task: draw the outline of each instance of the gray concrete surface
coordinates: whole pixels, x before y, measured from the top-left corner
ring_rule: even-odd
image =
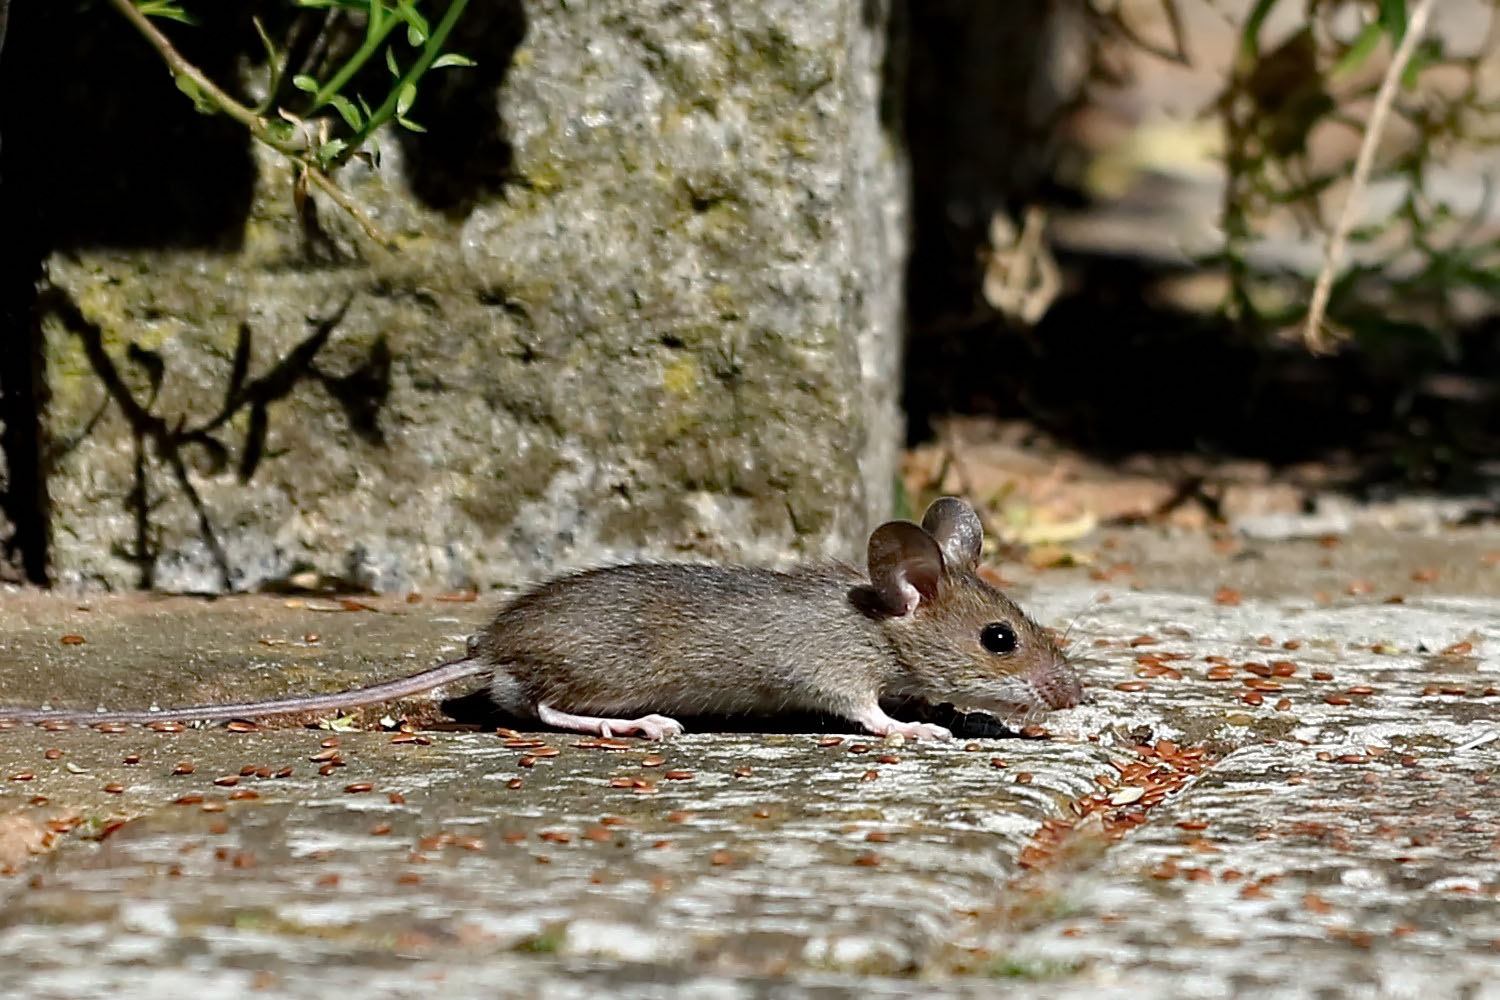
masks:
[[[659,746],[540,732],[522,739],[442,725],[415,734],[291,727],[183,732],[0,730],[0,909],[0,991],[12,996],[135,997],[220,993],[313,998],[341,988],[372,996],[823,996],[1500,997],[1500,742],[1479,742],[1500,732],[1500,530],[1453,528],[1426,533],[1352,534],[1341,543],[1256,542],[1261,559],[1199,535],[1122,532],[1096,550],[1132,565],[1098,581],[1106,565],[1035,573],[1003,567],[1040,619],[1065,627],[1092,687],[1089,704],[1045,718],[1046,739],[963,737],[949,745],[901,745],[802,724],[692,733]],[[328,600],[263,596],[214,601],[127,595],[85,599],[12,591],[0,600],[0,702],[127,706],[341,687],[444,657],[492,604],[382,598],[350,611]],[[445,714],[418,701],[361,716],[366,725],[406,710],[431,723]]]

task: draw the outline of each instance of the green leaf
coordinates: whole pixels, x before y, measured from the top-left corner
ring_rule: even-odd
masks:
[[[185,74],[180,73],[174,76],[174,80],[178,89],[185,94],[192,100],[197,111],[204,114],[216,114],[220,109],[219,105],[204,92],[195,81]]]
[[[457,53],[446,53],[434,61],[430,68],[437,69],[452,66],[471,67],[478,64],[474,60]]]
[[[361,95],[356,95],[356,99],[366,119],[372,117],[373,113]]]
[[[1387,34],[1391,37],[1393,46],[1399,43],[1404,35],[1408,21],[1407,17],[1405,0],[1380,0],[1378,22]]]
[[[318,149],[317,154],[319,160],[325,167],[340,156],[348,147],[348,143],[341,139],[334,139],[322,144]]]
[[[408,43],[413,47],[421,47],[427,39],[427,34],[414,25],[408,25],[407,34]]]
[[[392,49],[388,47],[385,51],[385,56],[386,64],[393,77],[399,79],[402,74],[397,63]]]
[[[1406,90],[1414,89],[1422,71],[1441,61],[1443,57],[1441,40],[1436,39],[1427,39],[1418,44],[1402,74],[1401,85]]]
[[[292,79],[292,83],[294,87],[305,92],[316,92],[318,88],[318,82],[312,77],[305,74],[297,74]]]
[[[408,38],[414,47],[423,44],[430,33],[430,24],[409,0],[397,0],[397,15],[409,25]],[[413,32],[417,36],[413,41]]]
[[[426,133],[426,129],[413,121],[404,117],[398,116],[396,120],[401,125],[411,131],[419,133]]]
[[[139,0],[135,5],[139,12],[149,17],[156,17],[180,22],[185,24],[196,25],[197,20],[180,8],[174,0]]]
[[[1252,57],[1260,51],[1260,32],[1264,22],[1269,15],[1277,0],[1258,0],[1246,19],[1241,35],[1241,42],[1242,53]]]
[[[396,107],[396,114],[398,118],[405,115],[416,99],[417,91],[414,83],[408,82],[401,87]]]
[[[1377,47],[1386,32],[1380,23],[1373,22],[1366,25],[1350,48],[1331,70],[1331,77],[1337,80],[1358,70]]]
[[[329,97],[328,101],[340,114],[351,129],[357,131],[361,128],[363,121],[361,114],[351,101],[341,95],[335,94]]]

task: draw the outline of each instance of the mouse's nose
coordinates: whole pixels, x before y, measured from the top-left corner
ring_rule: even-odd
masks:
[[[1028,680],[1039,699],[1049,708],[1054,709],[1074,707],[1082,700],[1082,683],[1076,671],[1065,660],[1037,669]]]

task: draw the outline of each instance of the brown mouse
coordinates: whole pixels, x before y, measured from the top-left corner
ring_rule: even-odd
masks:
[[[645,563],[590,570],[554,579],[510,601],[470,643],[466,657],[406,677],[336,694],[168,710],[100,713],[0,708],[0,721],[141,722],[235,718],[344,709],[418,693],[458,679],[486,674],[493,703],[508,713],[559,728],[608,736],[634,733],[653,740],[683,731],[672,715],[725,715],[812,711],[841,715],[876,734],[948,739],[952,733],[937,725],[897,721],[879,707],[882,698],[919,700],[1002,714],[1070,707],[1081,699],[1081,682],[1057,646],[1013,601],[975,574],[983,536],[979,518],[965,501],[947,496],[930,505],[920,526],[903,520],[884,523],[869,536],[868,576],[845,564],[798,567],[789,571],[693,564]]]

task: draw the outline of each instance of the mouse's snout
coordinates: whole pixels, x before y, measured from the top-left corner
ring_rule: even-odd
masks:
[[[1035,669],[1027,681],[1039,700],[1050,709],[1070,708],[1076,706],[1082,700],[1082,683],[1077,673],[1068,662],[1061,660]]]

